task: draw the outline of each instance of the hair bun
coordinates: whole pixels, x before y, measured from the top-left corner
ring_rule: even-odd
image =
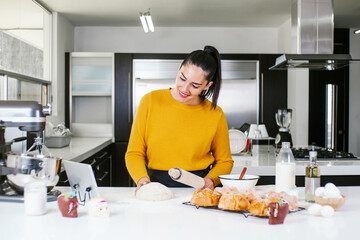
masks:
[[[209,48],[207,48],[203,50],[205,52],[209,54],[211,54],[213,51]]]

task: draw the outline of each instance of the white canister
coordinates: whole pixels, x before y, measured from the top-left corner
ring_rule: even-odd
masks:
[[[31,182],[26,184],[24,190],[24,197],[25,213],[29,215],[42,215],[46,213],[47,191],[47,190],[46,186],[44,182],[37,181],[35,182]]]

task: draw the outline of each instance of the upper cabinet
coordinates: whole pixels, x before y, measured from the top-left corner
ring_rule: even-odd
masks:
[[[114,53],[96,53],[74,52],[69,54],[69,75],[69,120],[70,128],[74,136],[89,137],[114,137],[114,119],[113,115],[114,109]]]

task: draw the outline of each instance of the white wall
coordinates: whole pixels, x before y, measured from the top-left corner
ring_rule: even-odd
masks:
[[[349,152],[353,153],[358,156],[360,156],[360,96],[360,63],[355,63],[350,66],[349,99]],[[354,29],[350,29],[350,53],[353,59],[360,59],[360,35],[353,34]]]
[[[292,31],[291,24],[291,18],[290,18],[278,27],[278,45],[279,53],[295,53],[293,45],[293,40],[291,37],[291,29]]]
[[[174,28],[162,27],[157,27],[154,33],[145,33],[141,27],[75,27],[75,51],[112,52],[145,53],[187,53],[197,49],[201,49],[206,45],[212,45],[218,48],[219,52],[224,53],[276,53],[280,52],[278,48],[278,28],[198,28],[178,27]]]
[[[55,12],[53,15],[53,42],[52,63],[53,67],[52,76],[52,102],[53,112],[51,116],[47,117],[47,121],[51,122],[55,125],[65,121],[65,52],[69,52],[74,51],[74,26],[65,18],[60,14]]]

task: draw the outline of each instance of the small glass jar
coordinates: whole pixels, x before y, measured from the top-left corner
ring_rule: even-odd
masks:
[[[31,182],[26,184],[24,190],[24,197],[25,213],[29,215],[42,215],[46,213],[47,191],[47,190],[46,186],[44,182],[37,181],[35,182]]]

